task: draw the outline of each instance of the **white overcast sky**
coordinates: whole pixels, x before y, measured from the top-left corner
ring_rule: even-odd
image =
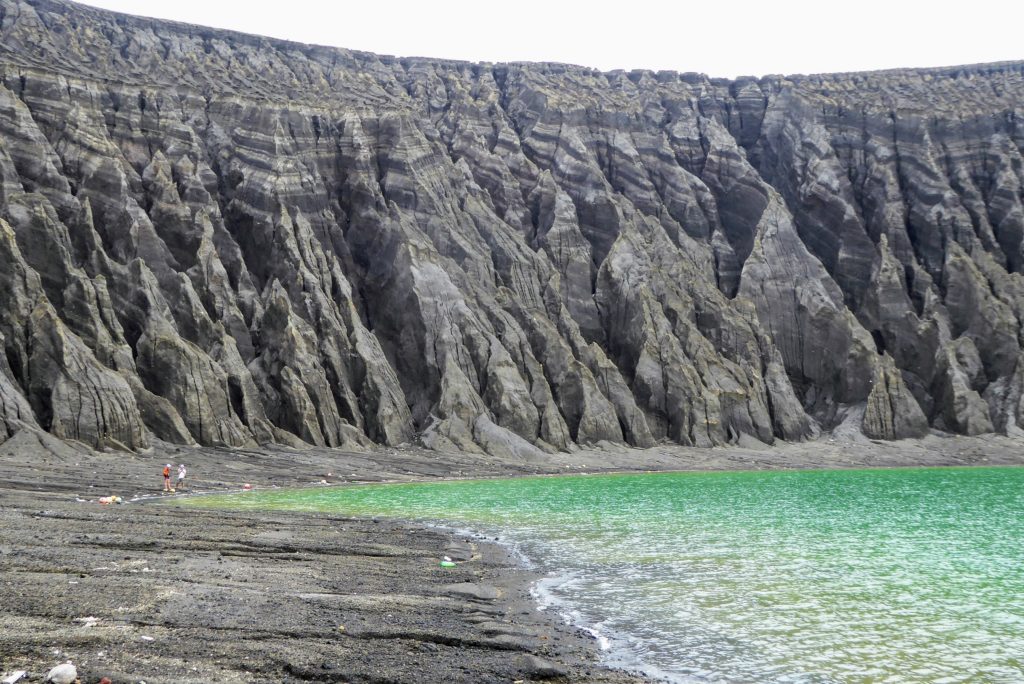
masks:
[[[238,1],[220,0],[89,0],[87,4],[144,16],[164,18],[299,41],[402,56],[421,56],[479,61],[548,61],[573,63],[607,70],[641,68],[699,72],[720,76],[808,73],[954,65],[1024,58],[1024,0],[964,0],[960,2],[885,0],[808,1],[800,0],[698,0],[694,2],[619,0],[613,3],[546,0],[449,0],[328,2],[313,0]]]

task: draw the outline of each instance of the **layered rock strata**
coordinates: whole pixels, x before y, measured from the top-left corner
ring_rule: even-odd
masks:
[[[0,0],[0,347],[0,438],[26,427],[99,446],[140,449],[151,439],[232,447],[272,442],[347,448],[418,440],[427,446],[524,458],[604,441],[647,447],[663,439],[689,445],[804,439],[858,411],[866,435],[887,440],[921,435],[931,428],[969,434],[1024,426],[1024,158],[1024,64],[734,80],[668,72],[603,72],[558,64],[476,64],[378,56],[119,15],[57,0]]]

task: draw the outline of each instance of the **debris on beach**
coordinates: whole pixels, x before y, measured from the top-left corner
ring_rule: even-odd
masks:
[[[74,618],[74,622],[79,622],[83,627],[88,628],[95,626],[100,620],[100,618],[90,616],[86,617],[82,617]]]
[[[71,684],[77,679],[78,675],[76,667],[69,661],[63,664],[58,665],[51,669],[46,676],[43,682],[49,682],[53,684]]]
[[[6,676],[1,680],[2,684],[14,684],[26,676],[27,672],[23,670],[18,670]]]

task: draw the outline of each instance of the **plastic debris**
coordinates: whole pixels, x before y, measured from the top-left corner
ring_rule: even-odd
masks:
[[[345,626],[343,625],[339,625],[338,627],[338,631],[341,632],[345,632],[346,630]]]
[[[447,568],[452,568],[456,567],[456,563],[451,561],[445,560],[444,560],[440,562],[440,567]]]
[[[247,483],[243,485],[242,489],[246,491],[248,491],[252,489],[252,485]]]
[[[86,617],[82,617],[76,618],[73,621],[81,623],[83,627],[88,628],[95,626],[100,620],[100,618],[90,616]]]
[[[145,635],[140,636],[141,640],[149,642],[155,641],[155,638]]]
[[[12,674],[8,675],[2,680],[2,684],[14,684],[26,676],[27,672],[23,670],[19,670],[11,673]]]

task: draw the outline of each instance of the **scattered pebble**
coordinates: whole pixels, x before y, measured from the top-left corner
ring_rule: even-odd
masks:
[[[53,684],[72,684],[78,677],[77,669],[70,661],[56,666],[49,671],[43,682],[50,682]]]

